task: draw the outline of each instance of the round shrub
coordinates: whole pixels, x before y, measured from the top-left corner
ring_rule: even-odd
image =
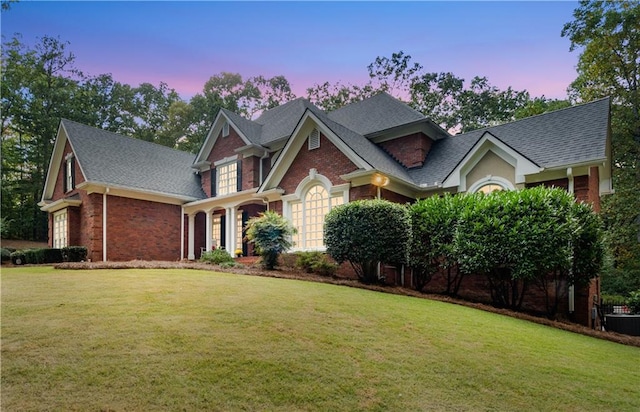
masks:
[[[216,249],[211,251],[206,251],[200,256],[200,261],[205,263],[212,264],[220,265],[224,263],[235,262],[233,258],[226,250],[220,249]]]
[[[374,283],[378,281],[377,267],[380,262],[392,264],[402,264],[407,262],[407,255],[409,243],[411,236],[411,223],[409,213],[406,206],[384,200],[376,199],[351,202],[332,209],[325,217],[324,238],[328,254],[339,263],[347,261],[351,264],[359,279],[365,283]]]

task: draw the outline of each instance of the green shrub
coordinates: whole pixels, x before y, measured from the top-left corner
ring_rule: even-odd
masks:
[[[12,252],[10,256],[11,260],[14,265],[22,265],[26,264],[26,259],[24,251],[19,250],[19,251]]]
[[[226,250],[220,249],[216,249],[211,251],[206,251],[200,256],[200,261],[205,263],[212,264],[220,265],[224,263],[228,263],[232,262],[235,263],[233,258]]]
[[[83,246],[68,246],[61,249],[63,260],[65,262],[81,262],[86,261],[87,257],[87,248]]]
[[[2,262],[11,260],[11,253],[12,253],[9,249],[5,248],[1,248],[0,251],[1,256],[1,260]]]
[[[47,249],[43,249],[44,255],[44,263],[61,263],[63,260],[62,251],[61,249],[53,248],[45,248]]]
[[[227,261],[220,263],[220,266],[224,268],[238,267],[242,267],[243,266],[233,260],[231,261]]]
[[[254,244],[257,252],[261,257],[261,263],[265,269],[271,270],[275,268],[279,255],[292,247],[291,236],[296,233],[296,230],[287,219],[272,211],[266,211],[259,216],[251,218],[247,223],[246,228],[246,236],[249,241]]]
[[[334,208],[325,217],[324,238],[328,254],[339,264],[346,261],[350,262],[360,281],[367,283],[375,283],[379,281],[377,271],[378,263],[383,262],[396,265],[406,263],[409,244],[411,237],[411,222],[409,213],[406,206],[384,200],[375,199],[355,201]]]
[[[45,254],[44,249],[40,248],[36,249],[28,249],[24,251],[25,255],[26,263],[29,264],[41,264],[45,263]]]
[[[324,276],[334,276],[337,270],[338,265],[330,261],[329,260],[326,254],[318,251],[311,251],[307,252],[300,252],[297,254],[296,267],[308,273],[315,273]]]
[[[638,291],[631,292],[629,297],[626,301],[626,305],[627,305],[629,309],[631,314],[640,314],[640,290],[636,290]]]

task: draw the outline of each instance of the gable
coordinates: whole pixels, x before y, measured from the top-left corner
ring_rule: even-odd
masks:
[[[262,192],[279,187],[286,175],[290,175],[289,170],[294,163],[301,165],[303,161],[312,162],[305,167],[306,171],[295,184],[297,185],[304,176],[309,174],[310,169],[315,168],[319,171],[331,168],[332,162],[336,162],[336,169],[327,173],[335,177],[331,179],[334,184],[338,184],[338,177],[342,174],[338,169],[344,170],[348,169],[352,171],[359,170],[372,170],[372,166],[365,161],[339,137],[322,122],[309,109],[305,113],[268,174],[259,191]],[[320,148],[308,151],[308,136],[315,127],[320,133]]]
[[[481,173],[487,173],[489,167],[498,167],[506,173],[509,167],[504,165],[504,162],[513,168],[514,181],[511,183],[520,184],[525,184],[525,176],[536,173],[540,173],[543,169],[526,157],[488,132],[485,132],[479,140],[473,145],[469,151],[442,183],[442,187],[447,188],[455,188],[461,192],[467,191],[471,184],[466,180],[470,172],[474,172],[470,177],[475,178],[474,174]],[[492,153],[485,160],[485,156],[490,152]]]
[[[497,155],[490,148],[484,155],[466,174],[465,179],[467,187],[470,188],[475,184],[489,178],[489,180],[497,178],[503,178],[514,186],[516,185],[515,176],[515,167],[498,155]]]
[[[86,180],[82,167],[68,137],[62,121],[58,127],[58,131],[49,165],[42,196],[41,201],[50,200],[57,200],[65,196],[64,183],[65,171],[63,166],[66,162],[66,158],[70,155],[74,156],[76,160],[75,175],[75,179],[76,186]]]
[[[218,140],[227,139],[233,135],[233,143],[227,142],[221,146],[225,147],[222,152],[226,152],[226,146],[233,146],[234,150],[243,146],[252,145],[251,140],[243,133],[242,129],[235,124],[230,115],[223,109],[221,109],[215,119],[213,124],[208,133],[194,161],[193,167],[197,169],[204,170],[209,169],[210,163],[209,159],[218,156],[212,152]],[[222,137],[222,132],[226,123],[229,128],[229,136]],[[220,159],[216,158],[214,161]]]

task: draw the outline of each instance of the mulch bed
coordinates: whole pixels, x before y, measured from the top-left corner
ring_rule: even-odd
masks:
[[[596,330],[574,323],[552,320],[531,315],[493,307],[482,303],[475,303],[436,294],[427,294],[397,286],[367,285],[353,279],[320,276],[301,272],[292,268],[282,267],[272,271],[263,270],[257,263],[252,265],[241,265],[234,267],[223,267],[202,263],[192,262],[129,261],[131,262],[96,262],[66,263],[56,264],[54,268],[83,270],[100,269],[189,269],[206,270],[256,276],[260,276],[318,282],[353,287],[381,292],[434,300],[455,304],[512,317],[580,334],[632,346],[640,347],[640,337],[636,337],[607,331]]]

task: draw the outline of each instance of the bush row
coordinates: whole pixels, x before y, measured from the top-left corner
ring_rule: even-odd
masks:
[[[325,241],[328,253],[339,263],[349,261],[363,282],[379,281],[376,269],[378,261],[390,264],[406,264],[412,268],[416,289],[421,290],[437,272],[447,277],[447,294],[456,295],[463,277],[470,274],[485,275],[493,301],[496,306],[519,309],[526,291],[532,286],[540,288],[547,295],[548,313],[553,316],[567,285],[585,285],[602,269],[604,251],[601,222],[589,204],[575,202],[572,195],[561,189],[537,187],[518,191],[435,196],[418,201],[408,207],[381,200],[368,200],[353,202],[333,209],[327,216],[325,222]],[[552,297],[549,290],[561,290]]]
[[[81,262],[87,260],[87,248],[82,246],[70,246],[59,249],[57,248],[40,248],[21,250],[10,253],[10,259],[14,265],[33,264],[43,264],[67,262]]]

